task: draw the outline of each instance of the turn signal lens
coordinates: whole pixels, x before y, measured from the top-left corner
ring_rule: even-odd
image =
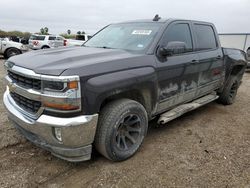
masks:
[[[78,87],[78,81],[70,81],[72,82],[68,82],[68,88],[71,89],[77,89]]]
[[[45,107],[47,107],[60,110],[75,110],[79,109],[79,106],[76,106],[68,104],[59,104],[47,102],[45,102],[43,103]]]

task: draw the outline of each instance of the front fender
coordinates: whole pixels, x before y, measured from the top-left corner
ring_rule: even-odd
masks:
[[[84,104],[84,108],[88,111],[84,112],[90,114],[94,113],[99,112],[102,104],[106,99],[111,97],[126,93],[126,97],[128,95],[134,96],[136,90],[136,95],[141,95],[144,99],[147,110],[153,111],[155,107],[157,99],[157,91],[158,86],[157,81],[155,70],[153,67],[142,67],[144,68],[139,68],[110,73],[91,78],[86,83],[83,90],[85,99]]]
[[[235,67],[238,67],[239,70],[238,71],[243,74],[247,65],[246,53],[244,51],[236,49],[224,48],[223,47],[223,52],[225,56],[224,61],[225,61],[226,71],[226,80],[228,79],[231,74],[236,74],[232,72],[235,70]],[[235,73],[238,74],[238,73],[239,72]]]

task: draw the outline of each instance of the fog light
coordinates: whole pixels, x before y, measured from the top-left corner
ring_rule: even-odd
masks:
[[[54,130],[54,134],[55,136],[58,141],[62,142],[62,135],[61,128],[56,128],[55,126]]]

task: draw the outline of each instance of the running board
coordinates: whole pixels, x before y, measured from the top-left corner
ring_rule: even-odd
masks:
[[[158,124],[164,124],[186,113],[193,110],[198,108],[217,99],[219,96],[215,94],[210,94],[195,100],[189,103],[183,104],[167,112],[163,113],[160,117],[158,121]]]

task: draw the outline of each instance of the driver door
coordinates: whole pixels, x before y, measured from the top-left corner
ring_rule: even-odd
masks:
[[[198,87],[198,80],[199,72],[198,55],[194,51],[194,41],[192,35],[191,25],[188,21],[186,22],[175,22],[169,25],[166,29],[160,43],[158,50],[163,47],[167,47],[169,42],[184,42],[186,47],[184,51],[164,57],[160,57],[160,55],[157,55],[157,70],[159,85],[159,95],[157,113],[163,112],[179,104],[193,100],[196,96],[196,92]]]

